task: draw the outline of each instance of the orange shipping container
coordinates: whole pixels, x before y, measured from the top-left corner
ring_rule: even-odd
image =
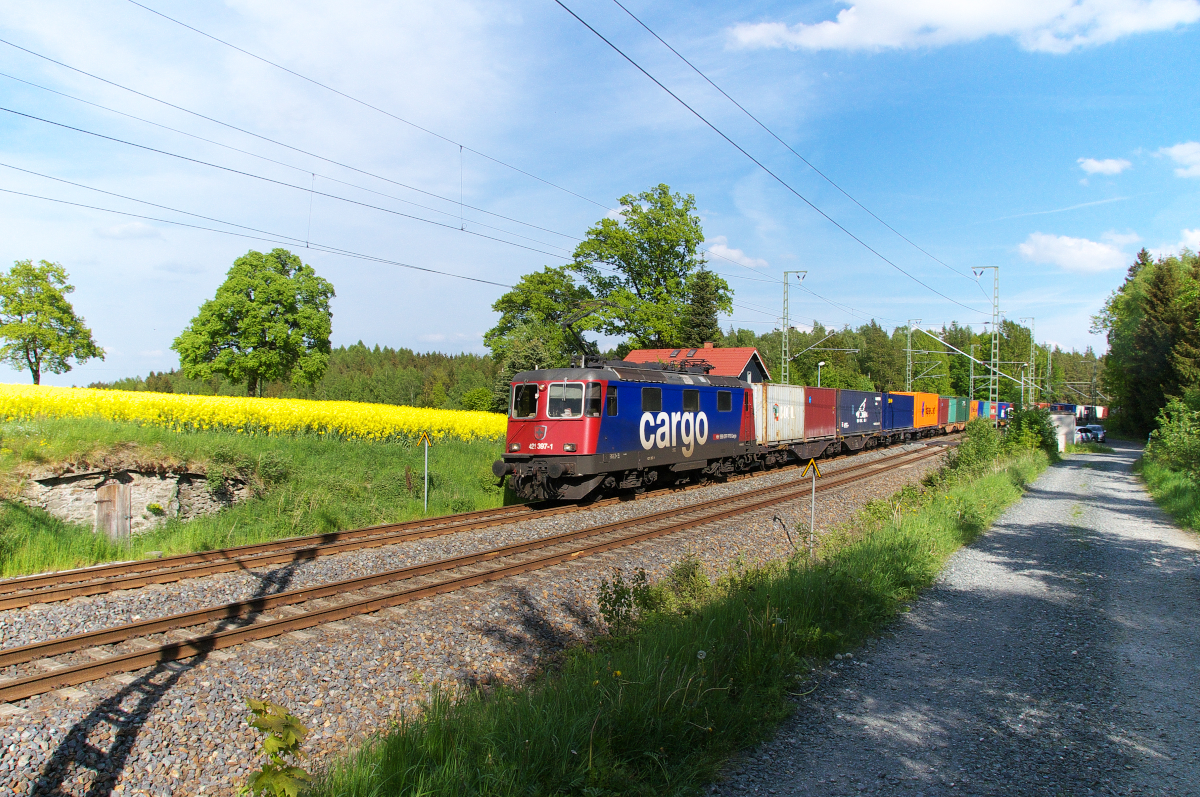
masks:
[[[974,400],[969,400],[968,405],[969,415],[968,420],[975,420],[978,416],[978,402]]]
[[[938,425],[939,413],[939,395],[935,393],[912,392],[898,394],[912,396],[914,400],[913,418],[914,428],[924,428]]]

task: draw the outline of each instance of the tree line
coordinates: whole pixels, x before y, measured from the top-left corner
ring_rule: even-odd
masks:
[[[1200,409],[1200,255],[1185,249],[1178,255],[1154,257],[1143,248],[1128,269],[1124,283],[1110,295],[1103,308],[1093,319],[1093,331],[1106,333],[1110,348],[1102,374],[1104,389],[1111,396],[1117,425],[1127,431],[1143,434],[1154,428],[1160,412],[1173,398],[1181,401],[1193,411]]]

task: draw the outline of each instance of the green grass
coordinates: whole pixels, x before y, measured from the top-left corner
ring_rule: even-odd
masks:
[[[1136,468],[1141,473],[1154,500],[1184,528],[1200,531],[1200,486],[1195,478],[1189,474],[1168,468],[1151,460],[1143,459],[1137,463]]]
[[[0,472],[8,499],[0,503],[0,575],[6,576],[83,566],[116,559],[138,558],[152,551],[173,554],[405,520],[422,516],[423,448],[397,443],[348,442],[310,437],[254,437],[221,432],[179,433],[127,423],[56,419],[0,424]],[[12,500],[23,476],[36,469],[83,459],[91,463],[132,462],[187,466],[244,478],[253,486],[258,496],[215,514],[187,522],[171,520],[163,527],[118,545],[92,532],[91,527],[60,522],[41,510],[32,509]],[[430,453],[431,482],[429,516],[499,506],[506,500],[489,467],[501,452],[501,444],[447,440],[433,446]],[[412,470],[413,491],[407,488],[406,466]]]
[[[815,564],[802,559],[731,574],[710,586],[688,566],[662,584],[625,593],[624,612],[639,605],[643,613],[624,632],[600,638],[591,649],[577,648],[529,686],[451,696],[434,693],[422,716],[401,718],[395,726],[334,763],[314,784],[314,795],[455,795],[650,795],[691,793],[714,777],[727,757],[765,737],[790,711],[789,693],[817,659],[852,649],[894,617],[935,576],[951,553],[980,534],[1047,464],[1045,453],[1028,451],[998,465],[968,465],[871,505],[825,544]],[[619,615],[620,589],[600,596],[610,618]]]
[[[1094,442],[1086,442],[1082,443],[1068,444],[1065,454],[1077,453],[1113,453],[1114,449],[1107,445]]]

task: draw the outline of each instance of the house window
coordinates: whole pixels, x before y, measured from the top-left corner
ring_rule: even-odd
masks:
[[[670,358],[674,358],[678,356],[681,350],[679,349],[675,349],[670,352],[669,356]]]
[[[693,357],[697,353],[697,349],[693,348],[694,349],[689,349],[686,355],[688,357]]]

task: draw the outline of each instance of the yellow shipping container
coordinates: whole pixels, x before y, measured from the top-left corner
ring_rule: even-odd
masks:
[[[899,392],[898,395],[906,395],[914,397],[913,423],[915,428],[921,428],[934,426],[938,425],[939,407],[939,395],[935,393],[913,392]]]

